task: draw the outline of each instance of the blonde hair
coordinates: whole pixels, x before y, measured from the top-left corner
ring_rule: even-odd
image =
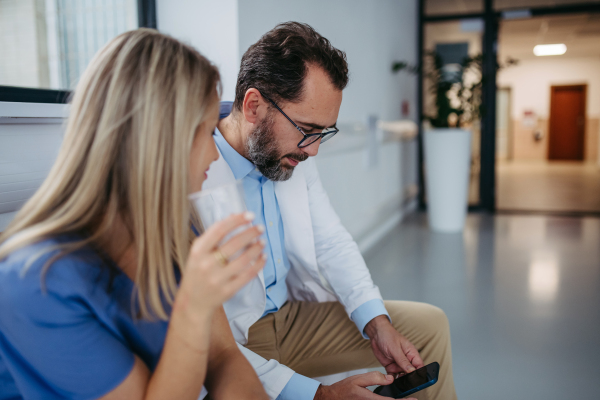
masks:
[[[59,246],[62,252],[47,263],[46,268],[57,258],[88,245],[97,245],[118,218],[123,220],[135,245],[137,268],[135,279],[140,314],[144,317],[168,318],[164,303],[172,304],[177,288],[175,268],[184,268],[190,245],[190,206],[188,201],[190,153],[195,132],[218,103],[220,88],[219,71],[196,50],[170,37],[149,29],[138,29],[118,36],[101,49],[88,66],[75,90],[63,142],[58,157],[47,178],[0,237],[0,261],[19,248],[62,234],[83,233],[80,240]]]

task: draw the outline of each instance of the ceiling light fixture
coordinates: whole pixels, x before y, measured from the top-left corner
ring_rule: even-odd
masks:
[[[533,50],[533,53],[537,56],[544,56],[561,55],[566,53],[567,49],[566,44],[546,44],[542,45],[536,45]]]

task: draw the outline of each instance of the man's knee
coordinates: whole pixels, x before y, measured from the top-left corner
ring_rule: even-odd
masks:
[[[400,301],[386,301],[385,305],[392,320],[394,327],[399,331],[406,329],[408,324],[412,328],[422,332],[420,333],[429,332],[433,335],[438,334],[449,334],[449,326],[448,319],[444,311],[440,308],[427,303]]]
[[[428,304],[425,305],[428,307],[423,307],[427,310],[424,314],[424,323],[429,326],[431,330],[442,334],[449,333],[449,322],[447,316],[443,310],[439,307]]]

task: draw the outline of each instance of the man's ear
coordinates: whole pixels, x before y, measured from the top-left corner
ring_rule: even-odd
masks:
[[[258,90],[254,88],[251,88],[246,91],[242,106],[242,112],[246,120],[250,123],[255,124],[261,120],[266,113],[267,108],[264,99]]]

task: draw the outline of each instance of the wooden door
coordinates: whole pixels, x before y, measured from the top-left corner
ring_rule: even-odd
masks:
[[[570,86],[552,86],[551,91],[551,97],[549,131],[549,144],[548,159],[553,160],[584,160],[584,154],[585,119],[586,97],[586,85],[572,85]]]

